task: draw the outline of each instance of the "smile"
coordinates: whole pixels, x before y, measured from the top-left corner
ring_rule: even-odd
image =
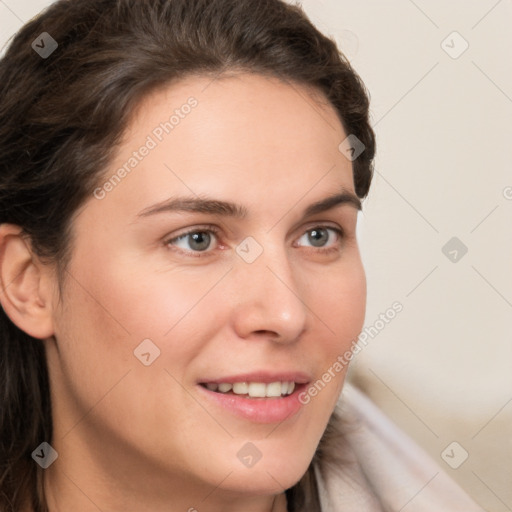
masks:
[[[243,395],[253,398],[266,398],[287,396],[293,393],[295,386],[295,382],[291,381],[277,381],[271,383],[253,382],[215,383],[201,384],[209,390],[220,393],[228,394]]]
[[[301,391],[305,389],[312,378],[309,374],[295,371],[281,372],[271,372],[261,371],[250,373],[200,380],[197,387],[201,398],[209,408],[217,408],[222,415],[226,413],[257,423],[271,423],[282,422],[295,416],[304,405],[298,398]]]

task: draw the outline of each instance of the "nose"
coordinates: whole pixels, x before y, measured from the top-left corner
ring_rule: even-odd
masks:
[[[294,272],[286,255],[286,251],[282,248],[271,252],[267,249],[253,262],[249,264],[242,260],[237,261],[232,273],[232,277],[234,288],[234,305],[232,319],[236,333],[240,337],[245,339],[257,336],[266,338],[281,343],[290,343],[296,341],[306,328],[308,310],[304,295],[306,288],[304,280],[300,283],[297,279],[297,270]]]

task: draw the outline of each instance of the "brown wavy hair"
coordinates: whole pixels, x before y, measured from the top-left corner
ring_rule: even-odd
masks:
[[[338,114],[346,133],[355,135],[365,146],[365,151],[352,163],[356,194],[361,198],[367,196],[372,178],[375,146],[374,133],[369,123],[369,95],[362,82],[333,40],[320,33],[312,24],[300,6],[273,0],[59,0],[22,27],[10,42],[0,62],[0,223],[12,223],[21,227],[35,254],[42,260],[55,264],[60,286],[72,252],[72,217],[99,185],[137,105],[148,93],[191,75],[215,76],[234,70],[267,75],[322,92]],[[31,459],[31,453],[43,441],[52,440],[52,420],[48,373],[43,342],[19,330],[0,307],[0,511],[5,512],[47,512],[42,483],[42,469]],[[286,491],[289,510],[320,510],[311,465],[301,481]],[[59,45],[49,57],[41,58],[31,45],[44,32],[48,32]]]

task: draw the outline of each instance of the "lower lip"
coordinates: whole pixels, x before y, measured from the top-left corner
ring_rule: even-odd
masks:
[[[211,391],[198,384],[200,391],[208,398],[237,416],[259,423],[271,423],[282,422],[296,414],[301,408],[303,404],[299,401],[298,397],[301,391],[307,386],[304,384],[297,385],[293,393],[287,396],[266,398],[248,398],[244,395],[227,394]]]

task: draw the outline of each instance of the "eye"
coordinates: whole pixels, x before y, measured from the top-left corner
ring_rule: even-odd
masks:
[[[200,228],[182,234],[167,241],[166,244],[175,246],[188,253],[194,253],[211,252],[206,250],[210,247],[213,238],[217,238],[217,230],[210,228],[206,229]],[[200,254],[196,255],[200,257]]]
[[[219,237],[219,231],[213,226],[208,226],[194,229],[179,235],[166,241],[165,244],[176,247],[179,251],[191,256],[201,257],[211,253],[212,241]],[[339,251],[340,241],[344,236],[344,232],[339,228],[324,226],[315,226],[304,233],[297,242],[299,246],[303,245],[304,241],[321,252]]]
[[[319,248],[323,248],[327,247],[329,250],[333,248],[332,242],[334,241],[334,245],[339,245],[339,241],[343,238],[344,233],[341,229],[327,226],[315,226],[314,228],[310,229],[299,239],[299,243],[304,240],[312,244],[313,247]]]

